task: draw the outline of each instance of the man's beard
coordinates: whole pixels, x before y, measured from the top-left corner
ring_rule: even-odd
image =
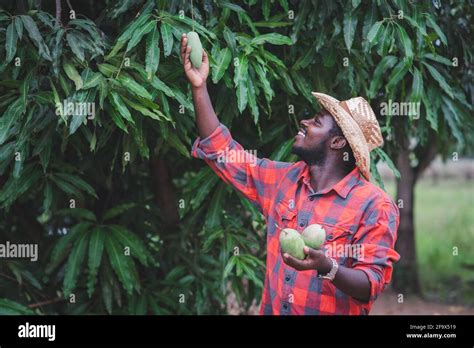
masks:
[[[292,152],[298,156],[308,165],[314,165],[323,166],[325,162],[327,155],[327,150],[324,142],[311,149],[306,149],[299,146],[293,146]]]

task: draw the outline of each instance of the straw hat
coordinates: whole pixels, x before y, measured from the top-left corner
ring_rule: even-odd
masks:
[[[314,92],[312,93],[318,101],[334,118],[341,129],[353,152],[358,167],[366,179],[370,181],[370,151],[383,145],[383,139],[379,125],[374,113],[368,102],[363,97],[357,97],[344,101],[340,101],[326,94]]]

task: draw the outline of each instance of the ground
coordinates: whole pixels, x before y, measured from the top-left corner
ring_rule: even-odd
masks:
[[[375,302],[371,311],[371,315],[474,315],[474,307],[468,306],[442,304],[425,300],[417,296],[412,296],[408,295],[403,298],[403,303],[398,303],[398,296],[394,291],[387,289]]]

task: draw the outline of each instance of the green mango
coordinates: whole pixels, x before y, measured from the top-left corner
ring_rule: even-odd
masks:
[[[305,257],[304,251],[303,249],[305,245],[303,239],[299,233],[295,230],[290,228],[286,228],[281,231],[279,239],[281,248],[283,252],[288,254],[298,259],[303,260]]]
[[[317,224],[312,224],[305,228],[306,229],[302,232],[301,236],[304,241],[305,245],[313,249],[319,249],[322,245],[324,242],[326,238],[326,233],[324,229],[321,225]]]
[[[203,50],[201,42],[199,37],[197,33],[193,31],[187,33],[187,45],[191,46],[190,58],[192,65],[196,68],[200,68],[202,61]]]

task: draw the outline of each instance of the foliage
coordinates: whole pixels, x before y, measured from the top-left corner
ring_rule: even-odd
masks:
[[[67,18],[70,8],[65,8],[62,22],[54,18],[54,2],[29,1],[30,8],[6,0],[0,13],[0,47],[4,47],[0,75],[0,171],[1,241],[39,243],[40,259],[35,263],[2,260],[0,267],[0,312],[29,312],[28,304],[38,313],[82,313],[181,314],[226,312],[225,299],[231,288],[244,308],[261,296],[266,241],[263,218],[252,205],[226,186],[200,161],[190,159],[189,151],[196,136],[192,98],[179,58],[180,35],[193,29],[198,32],[212,64],[208,86],[217,114],[244,146],[257,149],[260,156],[292,161],[291,140],[298,127],[297,120],[309,115],[317,106],[310,92],[317,89],[343,99],[363,94],[375,105],[387,100],[423,102],[420,118],[381,117],[380,121],[388,146],[374,153],[373,161],[385,160],[396,171],[389,157],[397,147],[397,132],[414,136],[418,142],[426,142],[428,133],[433,130],[444,154],[455,147],[462,152],[473,145],[472,103],[466,96],[472,89],[472,72],[465,67],[472,61],[472,26],[467,3],[412,3],[402,0],[365,2],[329,1],[246,0],[237,5],[229,2],[195,1],[191,22],[191,2],[122,0],[86,4],[71,0],[77,18]],[[179,210],[180,224],[170,226],[166,212],[157,207],[156,176],[151,164],[158,157],[164,158],[174,182],[169,183],[179,202],[166,201]],[[83,102],[95,107],[94,118],[56,106]],[[31,304],[54,299],[58,300],[39,307]],[[457,68],[452,66],[453,56],[459,59]],[[73,295],[76,304],[68,303]]]

